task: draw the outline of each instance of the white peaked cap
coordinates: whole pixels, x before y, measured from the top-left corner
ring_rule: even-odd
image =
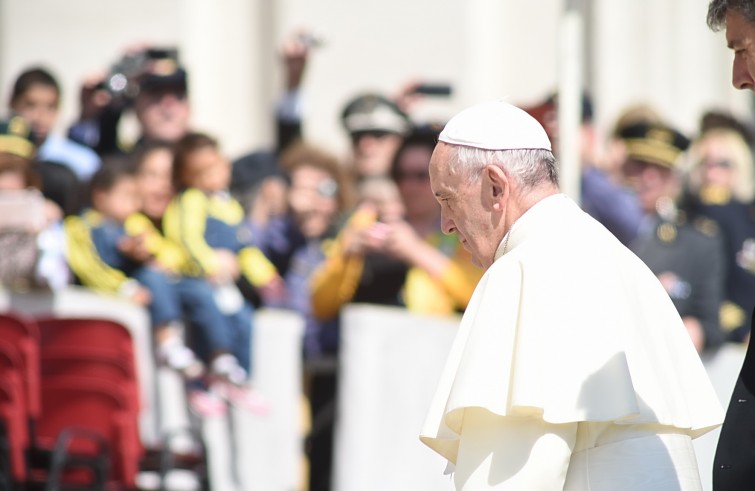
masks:
[[[502,100],[497,100],[478,104],[463,110],[450,119],[439,136],[438,140],[449,144],[491,150],[538,149],[551,150],[551,143],[544,129],[538,121],[525,111]]]

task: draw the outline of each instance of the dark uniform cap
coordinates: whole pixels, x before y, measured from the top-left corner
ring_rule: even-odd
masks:
[[[174,87],[187,91],[187,71],[180,65],[176,53],[165,53],[153,54],[150,60],[148,68],[145,74],[141,77],[139,82],[140,90],[150,90],[165,87]]]
[[[408,116],[393,102],[383,96],[375,94],[365,94],[352,99],[346,106],[342,112],[341,119],[345,128],[349,133],[380,132],[394,133],[403,135],[409,131],[411,126]]]
[[[0,120],[0,152],[11,154],[26,158],[31,158],[34,154],[36,150],[34,143],[34,135],[30,126],[25,120],[18,116],[14,116],[7,120]]]
[[[690,140],[676,130],[662,124],[642,123],[636,123],[621,129],[619,136],[627,146],[627,158],[638,161],[657,165],[668,168],[673,168],[677,164],[679,156],[689,147]]]

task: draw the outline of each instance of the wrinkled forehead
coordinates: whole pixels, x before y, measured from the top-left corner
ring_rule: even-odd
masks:
[[[743,48],[746,44],[750,44],[755,33],[755,26],[746,20],[738,10],[730,9],[726,15],[726,30],[725,34],[728,46],[731,49]]]
[[[442,142],[438,142],[435,147],[432,153],[429,165],[429,171],[431,182],[442,178],[444,174],[448,172],[449,168],[450,145]]]

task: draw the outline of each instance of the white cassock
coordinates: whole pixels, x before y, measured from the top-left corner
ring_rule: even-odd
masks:
[[[516,222],[497,252],[497,259],[480,281],[464,315],[421,434],[421,440],[455,465],[454,482],[458,490],[574,490],[681,491],[702,489],[691,440],[722,424],[723,412],[706,373],[679,316],[667,294],[652,272],[611,234],[564,195],[555,195],[538,202]]]

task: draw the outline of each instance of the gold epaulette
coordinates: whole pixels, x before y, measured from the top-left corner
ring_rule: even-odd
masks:
[[[731,199],[731,194],[730,190],[722,186],[707,186],[700,190],[700,199],[703,204],[708,205],[723,205],[728,203]]]
[[[716,237],[719,233],[719,227],[717,223],[713,220],[705,217],[699,217],[694,220],[694,227],[699,231],[705,235],[711,237]]]

